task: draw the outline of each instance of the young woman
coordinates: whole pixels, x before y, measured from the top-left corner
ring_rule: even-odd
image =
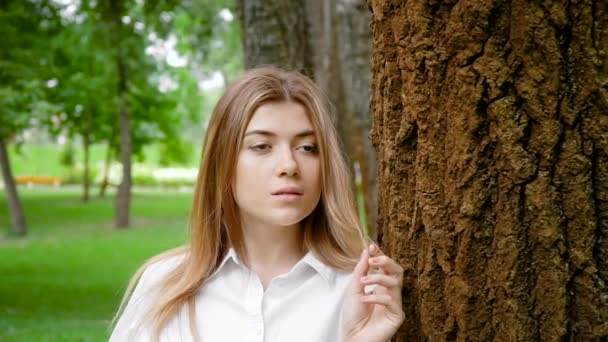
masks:
[[[250,71],[229,86],[215,107],[206,134],[191,216],[191,240],[189,245],[163,253],[144,264],[133,278],[117,315],[111,341],[267,341],[304,341],[387,342],[405,319],[401,304],[402,268],[372,244],[368,246],[359,226],[348,168],[341,154],[336,133],[321,95],[312,82],[299,73],[265,67]]]

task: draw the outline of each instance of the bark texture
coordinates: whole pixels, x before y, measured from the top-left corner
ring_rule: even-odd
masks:
[[[297,70],[312,77],[313,73],[309,34],[304,1],[276,0],[239,0],[239,6],[245,63],[247,69],[262,65],[273,65],[291,70]]]
[[[405,1],[369,0],[373,15],[372,98],[373,128],[372,137],[378,158],[380,240],[385,250],[405,267],[404,306],[408,318],[394,340],[524,341],[604,340],[608,335],[608,105],[608,1],[545,1],[541,2],[484,0],[452,1],[416,0]]]
[[[7,146],[4,140],[0,138],[0,166],[7,198],[7,199],[11,221],[12,232],[17,236],[25,236],[27,232],[27,228],[25,218],[21,204],[12,172],[9,159]]]

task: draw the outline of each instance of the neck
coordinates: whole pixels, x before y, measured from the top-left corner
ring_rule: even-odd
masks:
[[[302,245],[302,228],[300,224],[296,224],[292,226],[272,226],[261,223],[242,220],[245,246],[247,251],[247,255],[250,266],[254,271],[263,271],[263,273],[271,273],[278,274],[289,270],[304,256],[306,252]]]

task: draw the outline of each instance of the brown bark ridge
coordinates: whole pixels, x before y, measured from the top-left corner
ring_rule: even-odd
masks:
[[[304,1],[276,0],[238,0],[239,12],[242,31],[242,39],[245,63],[247,69],[262,65],[272,65],[291,70],[297,70],[313,78],[313,71],[308,26],[306,19],[305,5]]]
[[[405,1],[371,0],[373,38],[371,108],[373,115],[372,137],[378,159],[380,241],[385,251],[406,268],[403,303],[407,318],[394,340],[406,341],[522,341],[605,340],[608,334],[608,113],[608,1],[509,1],[487,0],[451,1],[417,0]]]
[[[120,149],[120,159],[122,166],[122,179],[117,191],[115,206],[116,217],[115,224],[117,228],[128,228],[130,221],[129,213],[130,209],[132,180],[131,171],[131,165],[132,143],[130,132],[130,114],[127,96],[127,66],[121,42],[122,21],[121,20],[124,9],[124,4],[122,0],[110,0],[110,8],[113,25],[113,30],[115,41],[117,44],[115,60],[118,74],[118,95],[120,100],[119,115]]]
[[[25,218],[21,204],[12,172],[9,159],[7,146],[4,140],[0,138],[0,166],[3,178],[3,182],[5,188],[11,221],[12,232],[17,236],[25,236],[27,232],[27,228]]]

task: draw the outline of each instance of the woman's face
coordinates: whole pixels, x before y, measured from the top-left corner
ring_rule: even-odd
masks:
[[[275,102],[262,105],[255,112],[246,129],[242,146],[237,158],[236,177],[233,186],[233,193],[244,224],[255,223],[277,226],[291,226],[298,223],[312,212],[319,201],[321,193],[320,160],[313,127],[303,106],[294,102]]]

